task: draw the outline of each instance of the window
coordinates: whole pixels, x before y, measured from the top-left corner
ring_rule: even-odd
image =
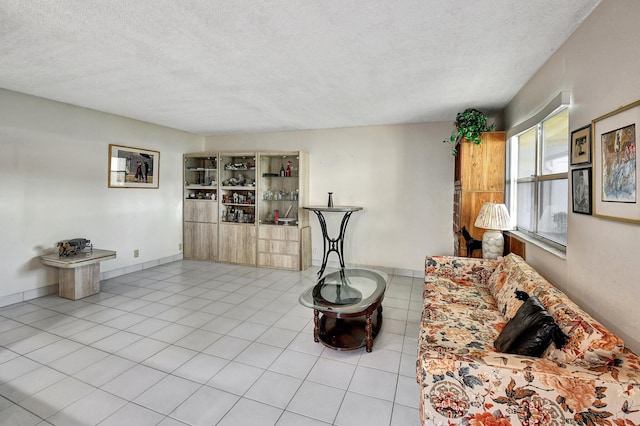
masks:
[[[515,218],[516,229],[530,236],[562,249],[566,247],[567,237],[568,181],[568,141],[569,137],[568,122],[568,108],[563,106],[533,126],[511,137],[508,144],[509,160],[507,174],[507,195],[511,213]]]

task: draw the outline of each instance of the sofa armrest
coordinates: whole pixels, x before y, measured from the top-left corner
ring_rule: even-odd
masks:
[[[466,282],[474,284],[486,285],[489,278],[500,262],[496,260],[450,256],[443,256],[436,255],[432,256],[426,256],[425,263],[425,282],[441,278],[445,278],[450,279],[455,282]]]

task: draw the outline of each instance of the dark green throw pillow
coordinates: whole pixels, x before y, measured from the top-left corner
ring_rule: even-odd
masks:
[[[553,340],[557,348],[561,348],[566,343],[566,337],[555,322],[553,318],[545,309],[537,297],[533,296],[527,298],[516,314],[505,326],[503,330],[493,344],[499,352],[539,357],[543,354]]]

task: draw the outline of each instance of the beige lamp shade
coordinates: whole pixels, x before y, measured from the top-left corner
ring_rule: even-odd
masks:
[[[509,214],[505,204],[500,204],[493,202],[486,202],[482,207],[474,224],[476,228],[480,228],[492,230],[508,230],[512,228]]]

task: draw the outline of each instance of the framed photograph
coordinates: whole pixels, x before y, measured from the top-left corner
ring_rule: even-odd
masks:
[[[159,167],[160,153],[156,151],[124,146],[110,144],[109,149],[108,184],[109,188],[144,188],[157,189],[159,186]]]
[[[572,198],[573,212],[576,213],[591,215],[592,213],[592,192],[591,194],[592,171],[591,167],[572,169]]]
[[[588,125],[571,132],[571,165],[585,164],[591,162],[591,125]]]
[[[594,216],[615,220],[636,223],[640,223],[640,204],[638,200],[638,190],[640,183],[636,150],[638,143],[638,134],[640,122],[640,100],[628,105],[593,120],[593,144],[594,160],[593,167],[595,178],[594,187],[593,212]]]

